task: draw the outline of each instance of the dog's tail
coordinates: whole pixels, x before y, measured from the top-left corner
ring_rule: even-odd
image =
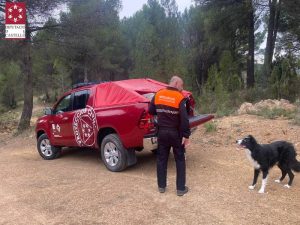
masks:
[[[300,172],[300,162],[295,158],[291,166],[292,170],[296,172]]]
[[[285,142],[284,145],[285,153],[287,153],[287,155],[286,159],[289,163],[289,168],[296,172],[300,172],[300,163],[297,159],[297,154],[296,150],[292,144],[290,143]]]

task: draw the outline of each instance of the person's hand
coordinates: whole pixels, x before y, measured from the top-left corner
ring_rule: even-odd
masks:
[[[182,146],[183,144],[186,149],[190,144],[190,140],[186,138],[183,137],[182,142]]]

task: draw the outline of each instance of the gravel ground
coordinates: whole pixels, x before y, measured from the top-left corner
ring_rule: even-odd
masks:
[[[280,176],[280,171],[276,168],[271,170],[265,194],[257,194],[258,189],[251,191],[247,189],[252,180],[253,170],[243,151],[236,148],[235,139],[251,134],[257,138],[259,142],[268,143],[275,140],[286,140],[293,143],[300,152],[300,127],[291,125],[289,121],[284,119],[268,120],[254,116],[243,115],[222,118],[217,120],[217,131],[212,133],[205,133],[204,128],[200,127],[192,137],[192,143],[187,152],[187,184],[191,191],[183,197],[177,197],[175,189],[175,165],[172,153],[170,156],[168,174],[168,188],[165,194],[158,193],[156,183],[156,176],[155,157],[151,152],[145,151],[138,154],[138,164],[120,173],[113,173],[108,171],[100,160],[98,152],[93,150],[66,150],[59,159],[48,161],[43,160],[37,153],[36,144],[33,133],[15,137],[0,134],[0,224],[101,224],[278,224],[300,224],[300,174],[295,176],[294,184],[291,189],[284,188],[282,184],[278,184],[273,181]]]

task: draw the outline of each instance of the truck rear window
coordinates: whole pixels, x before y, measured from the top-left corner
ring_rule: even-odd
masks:
[[[87,90],[81,90],[83,91],[79,91],[74,93],[73,106],[73,110],[75,110],[82,109],[86,107],[87,101],[89,97],[89,91]]]
[[[155,94],[156,93],[145,93],[147,94],[142,94],[142,95],[151,101]]]

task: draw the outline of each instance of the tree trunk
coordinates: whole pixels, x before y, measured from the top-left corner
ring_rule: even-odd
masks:
[[[271,68],[272,56],[271,57],[272,49],[273,38],[274,28],[275,12],[275,8],[276,0],[269,0],[269,9],[270,11],[269,15],[268,30],[267,41],[265,50],[264,63],[264,64],[263,85],[266,86],[266,84],[271,72]]]
[[[88,81],[88,71],[86,63],[87,64],[85,61],[84,68],[84,83],[87,83]]]
[[[200,85],[197,77],[196,75],[195,79],[198,90],[199,95],[201,92],[201,85]]]
[[[255,42],[254,29],[254,12],[252,2],[252,0],[248,0],[249,7],[248,22],[249,31],[248,42],[248,48],[247,67],[247,88],[253,87],[254,85],[255,80],[254,79],[254,57],[255,45],[254,40]]]
[[[44,89],[45,87],[44,91],[45,89],[45,97],[44,101],[48,103],[48,102],[52,101],[50,99],[50,97],[47,85],[45,85]]]
[[[30,127],[30,121],[32,116],[33,102],[33,85],[32,72],[31,51],[30,34],[28,34],[27,36],[26,34],[26,39],[24,42],[24,50],[23,65],[24,85],[24,103],[22,113],[18,127],[19,132],[24,130]]]
[[[53,89],[53,80],[54,68],[54,64],[52,63],[48,63],[47,66],[47,73],[45,77],[44,89],[45,93],[45,102],[51,102],[51,92],[48,91]],[[50,56],[47,56],[47,60],[50,60],[49,57]]]
[[[12,87],[11,92],[10,107],[12,108],[16,108],[16,103],[17,105],[15,97],[15,92],[13,88]]]
[[[280,12],[281,8],[281,0],[278,1],[278,4],[276,0],[269,0],[269,10],[270,10],[268,26],[268,31],[267,42],[265,52],[264,64],[264,68],[263,81],[265,86],[267,82],[267,81],[270,76],[271,72],[271,66],[274,52],[275,44],[277,36],[277,32],[279,23]]]
[[[280,0],[279,1],[276,7],[275,17],[274,26],[274,30],[272,44],[272,49],[271,47],[272,52],[271,53],[272,57],[273,57],[275,46],[275,44],[277,36],[278,29],[279,25],[279,21],[281,9],[281,3],[282,1]]]
[[[61,79],[61,89],[64,94],[65,91],[65,86],[64,77],[62,74]]]

